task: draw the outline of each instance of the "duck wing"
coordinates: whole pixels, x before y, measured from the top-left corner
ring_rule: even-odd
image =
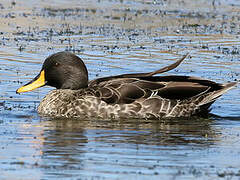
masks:
[[[94,90],[94,95],[98,97],[109,104],[128,104],[133,102],[142,98],[146,99],[154,96],[159,97],[164,99],[177,100],[183,100],[192,98],[196,96],[201,96],[199,95],[219,90],[223,87],[222,85],[211,81],[197,78],[188,76],[162,76],[164,77],[156,76],[152,76],[148,77],[126,78],[117,78],[105,81],[100,82],[97,86],[92,86],[91,89]]]

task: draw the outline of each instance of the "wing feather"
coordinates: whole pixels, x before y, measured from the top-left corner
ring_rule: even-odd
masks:
[[[152,95],[157,96],[164,99],[177,100],[182,100],[194,97],[199,95],[203,93],[206,93],[217,90],[222,88],[221,85],[208,80],[201,79],[187,76],[163,76],[165,77],[155,76],[157,77],[139,78],[116,78],[112,80],[103,81],[97,85],[91,88],[95,88],[95,95],[104,101],[110,104],[128,104],[133,102],[142,98],[148,98],[152,96]]]

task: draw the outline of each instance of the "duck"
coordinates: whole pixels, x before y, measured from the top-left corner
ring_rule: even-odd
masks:
[[[237,82],[230,82],[223,84],[206,79],[196,77],[179,75],[170,75],[164,76],[159,74],[169,71],[177,67],[189,54],[184,55],[182,58],[169,65],[155,71],[144,73],[140,73],[124,74],[100,78],[89,81],[88,76],[88,71],[82,59],[76,55],[70,52],[63,51],[53,54],[46,58],[38,75],[31,81],[16,90],[18,94],[36,89],[45,86],[51,86],[56,88],[48,93],[42,100],[39,105],[37,110],[40,115],[45,116],[71,118],[85,118],[89,117],[104,118],[139,118],[150,119],[173,118],[199,116],[203,116],[210,112],[210,106],[214,103],[216,99],[235,86]]]

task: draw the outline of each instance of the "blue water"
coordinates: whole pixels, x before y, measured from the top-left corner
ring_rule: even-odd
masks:
[[[116,74],[152,71],[171,63],[190,51],[190,58],[186,59],[177,69],[166,73],[171,74],[196,76],[223,83],[240,79],[240,64],[238,28],[240,24],[237,19],[240,10],[236,0],[229,3],[222,1],[214,5],[202,6],[209,1],[200,1],[196,3],[189,1],[182,1],[178,4],[171,1],[98,1],[80,2],[79,1],[38,2],[32,1],[18,2],[14,5],[6,1],[1,4],[5,8],[1,11],[0,22],[4,25],[0,35],[0,137],[1,141],[0,150],[0,179],[176,179],[240,179],[240,143],[239,139],[240,131],[240,113],[239,102],[240,92],[239,85],[224,95],[213,104],[211,113],[215,114],[207,119],[197,118],[185,119],[163,120],[124,119],[120,120],[90,119],[53,119],[39,116],[36,110],[40,100],[53,88],[45,87],[34,91],[19,95],[15,93],[16,89],[33,78],[39,71],[44,60],[48,55],[60,51],[67,50],[75,53],[83,59],[89,71],[90,79]],[[6,15],[13,13],[11,18]],[[206,27],[202,24],[212,24]],[[217,30],[223,29],[222,34]],[[196,10],[196,6],[201,8]]]

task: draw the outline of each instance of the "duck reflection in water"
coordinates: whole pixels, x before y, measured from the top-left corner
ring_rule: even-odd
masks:
[[[184,119],[175,119],[160,121],[141,119],[104,120],[100,119],[61,119],[58,118],[47,121],[42,121],[44,127],[45,124],[48,128],[43,134],[44,138],[43,149],[43,159],[48,164],[54,163],[61,164],[76,164],[81,163],[81,167],[86,160],[92,156],[101,156],[102,153],[112,153],[116,151],[121,154],[121,148],[137,151],[145,150],[150,151],[154,150],[160,156],[165,152],[157,151],[163,149],[171,149],[176,146],[180,146],[184,149],[191,149],[194,144],[194,148],[205,149],[212,145],[218,141],[218,131],[211,126],[214,120],[198,118]],[[139,149],[139,146],[144,149]],[[50,126],[52,130],[49,130]]]

